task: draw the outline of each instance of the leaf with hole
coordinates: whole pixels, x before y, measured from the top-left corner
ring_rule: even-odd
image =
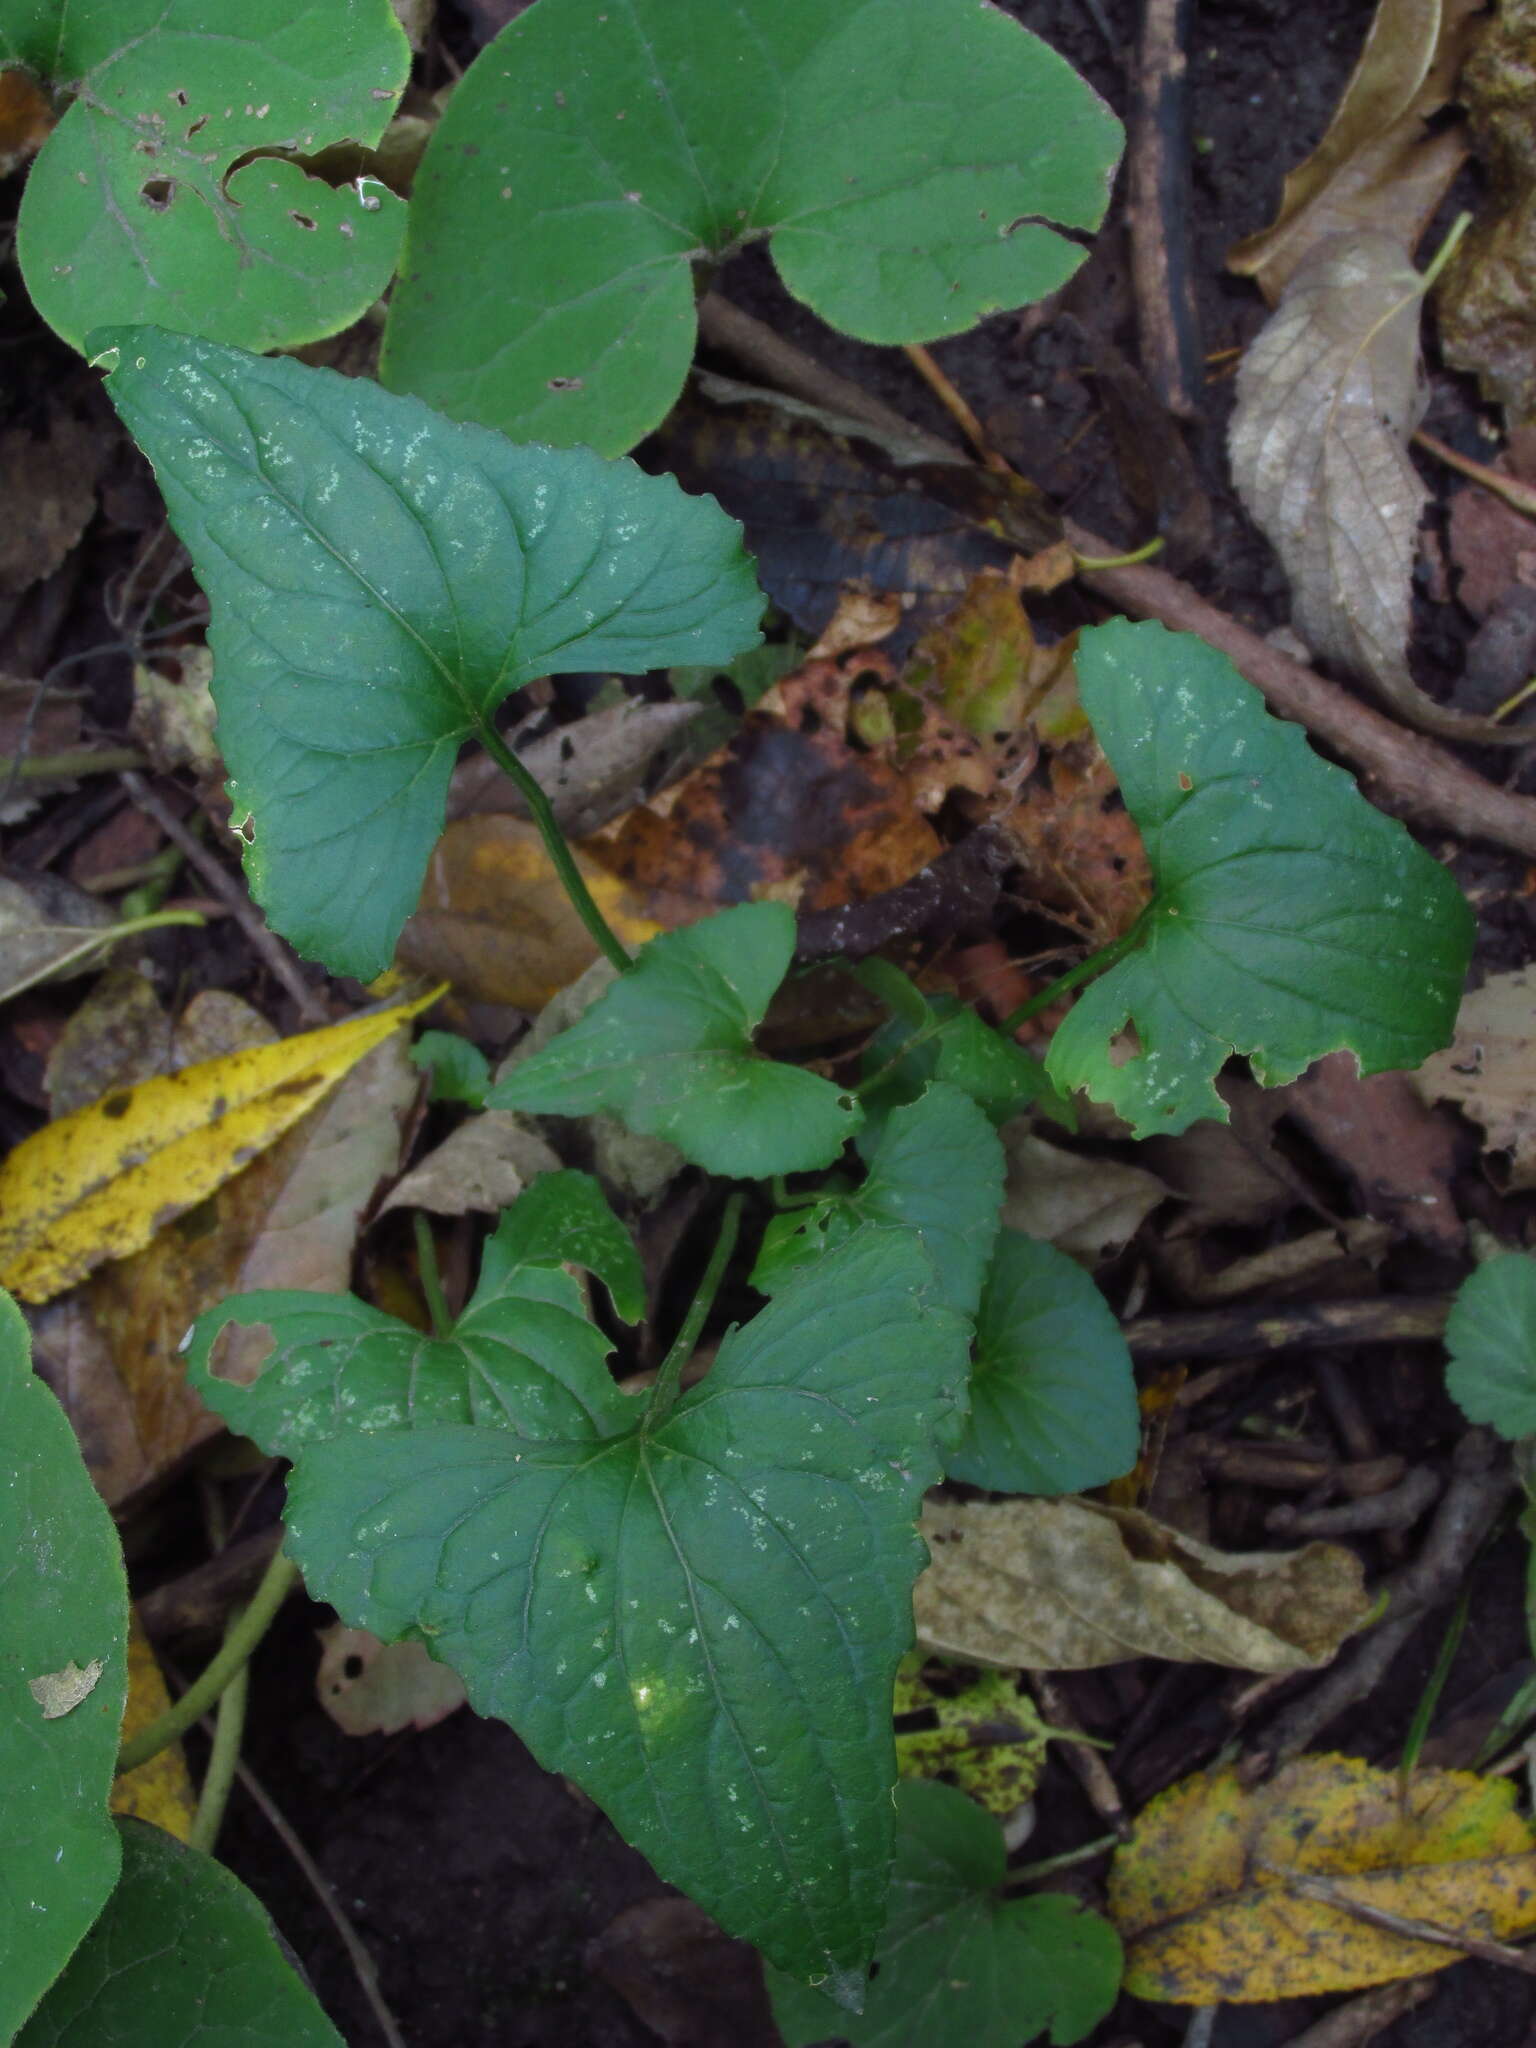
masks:
[[[622,451],[659,423],[681,391],[695,341],[695,268],[767,234],[783,282],[831,324],[870,342],[925,342],[969,328],[987,313],[1039,299],[1067,280],[1083,251],[1049,224],[1090,229],[1102,218],[1120,142],[1119,124],[1067,62],[996,8],[959,0],[698,0],[538,0],[488,45],[455,90],[416,178],[407,246],[386,332],[382,374],[390,385],[521,436]]]
[[[298,950],[367,981],[384,968],[404,920],[416,907],[429,854],[443,824],[448,779],[462,742],[485,727],[507,695],[540,675],[593,668],[639,673],[673,661],[725,659],[754,642],[761,601],[735,524],[670,481],[581,451],[515,447],[485,429],[456,426],[363,380],[144,328],[93,334],[92,352],[114,352],[107,392],[157,472],[173,524],[211,601],[218,731],[253,894]]]
[[[970,1414],[959,1449],[946,1461],[949,1476],[998,1492],[1059,1495],[1105,1484],[1134,1467],[1140,1448],[1140,1415],[1130,1355],[1114,1314],[1090,1276],[1071,1258],[1051,1245],[1005,1229],[996,1242],[977,1317]]]
[[[341,2038],[284,1952],[265,1909],[228,1869],[144,1821],[123,1818],[115,1826],[122,1843],[122,1876],[103,1913],[17,2040],[16,2048],[74,2048],[85,2042],[127,2048],[277,2048],[343,2048]]]
[[[0,1777],[5,1789],[0,1834],[5,1880],[0,1887],[0,2037],[8,2040],[64,1965],[113,1889],[122,1855],[108,1811],[127,1686],[128,1601],[122,1554],[110,1515],[92,1485],[68,1421],[52,1393],[32,1369],[26,1324],[9,1296],[0,1291],[0,1555],[3,1565],[4,1630],[0,1634]]]
[[[967,1325],[937,1302],[933,1268],[911,1232],[870,1226],[788,1285],[756,1319],[727,1336],[708,1375],[670,1408],[604,1440],[530,1442],[503,1429],[443,1426],[340,1436],[303,1447],[290,1483],[289,1542],[313,1593],[386,1641],[417,1634],[464,1679],[472,1707],[511,1722],[543,1766],[575,1779],[666,1877],[791,1974],[828,1977],[851,1997],[880,1925],[890,1861],[894,1759],[889,1709],[896,1666],[911,1639],[911,1585],[924,1555],[913,1524],[923,1490],[940,1476],[935,1440],[964,1399]]]
[[[97,324],[146,321],[259,350],[293,346],[335,333],[361,315],[387,285],[399,255],[407,208],[382,182],[369,177],[335,188],[296,161],[344,139],[368,146],[378,141],[405,84],[411,55],[388,0],[251,0],[234,12],[217,0],[118,0],[90,7],[45,0],[0,19],[0,65],[22,63],[73,100],[32,166],[17,224],[17,248],[26,285],[40,314],[76,348]]]
[[[795,1983],[771,1967],[767,1973],[775,2020],[789,2048],[838,2038],[854,2048],[939,2048],[960,2039],[971,2048],[1017,2048],[1048,2030],[1052,2044],[1079,2042],[1108,2013],[1119,1993],[1121,1942],[1109,1924],[1068,1896],[1049,1893],[1003,1898],[1007,1869],[1003,1836],[997,1821],[955,1788],[938,1782],[904,1782],[897,1787],[897,1846],[886,1917],[863,2013],[851,2020],[818,1991]]]
[[[1474,934],[1473,914],[1449,875],[1397,823],[1372,807],[1343,771],[1314,755],[1300,727],[1274,718],[1225,656],[1194,637],[1120,619],[1082,633],[1077,665],[1082,699],[1147,847],[1157,889],[1122,958],[1080,995],[1053,1039],[1046,1065],[1056,1085],[1106,1101],[1141,1134],[1180,1132],[1201,1117],[1228,1118],[1213,1079],[1231,1053],[1246,1054],[1264,1085],[1279,1085],[1331,1051],[1350,1050],[1363,1073],[1417,1066],[1450,1036]]]
[[[912,1104],[890,1112],[863,1185],[851,1193],[825,1197],[807,1211],[783,1213],[771,1222],[752,1275],[752,1285],[770,1295],[791,1275],[849,1237],[864,1222],[890,1223],[917,1231],[936,1267],[944,1301],[960,1315],[974,1316],[997,1230],[1004,1175],[1003,1150],[988,1118],[967,1095],[946,1083],[935,1082]]]
[[[1536,1434],[1536,1260],[1523,1253],[1507,1253],[1482,1263],[1462,1284],[1446,1325],[1445,1342],[1449,1358],[1446,1376],[1447,1390],[1470,1421],[1492,1426],[1501,1436],[1514,1441]]]
[[[196,1322],[187,1353],[187,1380],[226,1423],[273,1455],[296,1457],[305,1445],[341,1434],[460,1423],[499,1427],[517,1436],[575,1441],[605,1437],[629,1426],[635,1410],[608,1373],[609,1343],[588,1317],[580,1288],[562,1262],[587,1264],[604,1276],[626,1311],[644,1301],[638,1255],[589,1177],[575,1172],[542,1175],[508,1212],[485,1248],[477,1291],[449,1333],[431,1337],[352,1296],[273,1290],[234,1295]],[[249,1386],[222,1379],[214,1369],[214,1346],[231,1324],[246,1329],[267,1326],[274,1344],[258,1378]]]
[[[822,1077],[757,1054],[751,1040],[794,957],[794,914],[784,905],[767,902],[739,906],[648,942],[630,968],[570,1027],[501,1076],[486,1098],[488,1108],[573,1116],[610,1111],[634,1131],[669,1141],[697,1164],[717,1173],[753,1178],[829,1166],[861,1122],[859,1105]]]

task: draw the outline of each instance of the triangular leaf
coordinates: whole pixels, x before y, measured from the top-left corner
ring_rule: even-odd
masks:
[[[85,2042],[131,2048],[288,2048],[344,2048],[340,2036],[284,1953],[264,1908],[228,1869],[143,1820],[123,1819],[116,1824],[122,1845],[122,1877],[100,1917],[16,2042],[16,2048],[72,2048]]]
[[[765,1293],[775,1292],[792,1273],[847,1237],[864,1221],[897,1224],[917,1231],[936,1268],[944,1301],[960,1315],[974,1316],[998,1225],[1004,1178],[1003,1150],[987,1117],[966,1094],[946,1083],[935,1082],[911,1105],[894,1110],[888,1117],[863,1186],[851,1193],[829,1197],[807,1212],[778,1219],[785,1227],[766,1238],[751,1283]]]
[[[621,1319],[635,1324],[644,1313],[646,1298],[644,1269],[633,1239],[610,1207],[597,1180],[587,1173],[564,1170],[540,1174],[502,1218],[483,1254],[478,1294],[504,1283],[502,1277],[520,1265],[570,1265],[585,1269],[603,1282]]]
[[[910,1232],[867,1227],[724,1341],[711,1372],[662,1420],[603,1443],[530,1443],[499,1430],[448,1427],[335,1439],[304,1449],[290,1483],[289,1540],[311,1589],[353,1623],[391,1641],[415,1633],[464,1678],[472,1706],[510,1721],[544,1766],[575,1778],[668,1879],[789,1972],[846,1982],[867,1960],[883,1911],[891,1842],[891,1683],[911,1633],[911,1585],[924,1555],[912,1524],[922,1492],[940,1472],[934,1441],[964,1397],[965,1323],[935,1304],[933,1270]]]
[[[107,1812],[127,1688],[128,1600],[122,1553],[110,1515],[91,1482],[67,1418],[31,1365],[27,1328],[11,1297],[0,1291],[0,1771],[0,1959],[0,2037],[9,2040],[95,1919],[118,1877],[121,1851]]]
[[[448,778],[460,746],[514,689],[552,670],[644,671],[671,661],[725,658],[755,641],[761,603],[737,528],[711,501],[686,497],[672,481],[580,451],[514,447],[487,430],[456,426],[365,381],[140,327],[92,335],[92,351],[116,351],[107,391],[156,470],[173,524],[211,601],[218,729],[237,824],[250,817],[247,876],[272,922],[301,951],[366,981],[386,967],[443,823]]]
[[[250,0],[233,10],[222,0],[113,0],[108,7],[37,0],[0,20],[0,64],[19,60],[75,99],[34,162],[22,201],[16,241],[28,290],[41,315],[77,348],[95,324],[146,321],[260,350],[292,346],[334,333],[361,315],[385,287],[395,267],[405,223],[405,204],[375,178],[334,186],[278,152],[312,155],[332,142],[377,143],[408,76],[411,53],[388,0]]]
[[[1121,136],[1117,122],[1066,61],[995,8],[950,0],[677,0],[538,0],[485,49],[453,94],[415,182],[407,249],[387,328],[382,375],[454,413],[542,439],[622,451],[658,423],[679,394],[695,342],[693,265],[767,233],[789,289],[843,330],[877,342],[929,341],[1056,289],[1080,263],[1082,250],[1043,223],[1092,228],[1102,217]]]
[[[609,1265],[628,1307],[643,1287],[631,1244],[632,1270],[597,1223],[593,1203],[601,1204],[616,1235],[621,1229],[587,1175],[543,1175],[504,1217],[486,1248],[477,1292],[447,1335],[433,1338],[349,1295],[264,1290],[230,1297],[195,1324],[188,1345],[187,1379],[228,1425],[274,1455],[296,1457],[304,1445],[335,1435],[463,1422],[502,1428],[519,1437],[581,1441],[606,1437],[632,1426],[636,1405],[619,1391],[606,1365],[612,1346],[588,1318],[579,1285],[560,1267],[563,1261]],[[274,1345],[259,1377],[249,1387],[218,1378],[210,1364],[217,1338],[228,1325],[269,1328]],[[561,1223],[574,1214],[579,1227],[566,1236]]]
[[[1351,1049],[1364,1073],[1415,1067],[1450,1036],[1475,929],[1471,912],[1449,875],[1411,839],[1402,824],[1371,807],[1344,772],[1313,754],[1300,727],[1272,717],[1226,656],[1193,636],[1120,619],[1081,633],[1077,663],[1081,698],[1146,844],[1158,891],[1135,930],[1136,947],[1081,995],[1052,1041],[1047,1063],[1053,1081],[1111,1104],[1139,1133],[1177,1133],[1201,1117],[1228,1118],[1213,1079],[1232,1052],[1246,1054],[1264,1085],[1284,1083],[1333,1050]],[[1115,1044],[1128,1023],[1138,1041],[1129,1051]]]
[[[1536,1261],[1522,1252],[1494,1257],[1478,1267],[1462,1285],[1446,1325],[1445,1342],[1449,1356],[1446,1389],[1472,1422],[1487,1424],[1512,1441],[1536,1434]]]
[[[908,1781],[897,1786],[897,1847],[886,1921],[863,2014],[855,2020],[836,2010],[823,1995],[768,1970],[775,2019],[789,2048],[839,2038],[855,2048],[945,2048],[959,2040],[971,2048],[1018,2048],[1049,2028],[1053,2044],[1080,2041],[1113,2006],[1120,1984],[1121,1947],[1113,1928],[1071,1898],[1049,1892],[1004,1901],[998,1894],[1007,1872],[999,1823],[955,1788],[936,1782]]]
[[[751,1039],[794,956],[794,914],[784,905],[768,902],[740,906],[646,943],[633,964],[574,1024],[502,1076],[487,1096],[488,1108],[575,1116],[609,1110],[634,1131],[667,1140],[711,1172],[747,1178],[817,1169],[832,1163],[861,1120],[858,1105],[819,1076],[756,1054]]]
[[[1112,1311],[1088,1273],[1056,1247],[1008,1229],[999,1238],[981,1298],[971,1388],[971,1413],[959,1451],[948,1459],[948,1475],[996,1491],[1056,1496],[1104,1484],[1134,1466],[1140,1445],[1140,1415],[1128,1347]]]

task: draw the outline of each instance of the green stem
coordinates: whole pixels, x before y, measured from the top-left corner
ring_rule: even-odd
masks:
[[[449,1311],[442,1285],[430,1221],[425,1213],[418,1210],[413,1213],[413,1225],[418,1261],[419,1277],[431,1320],[432,1334],[439,1339],[448,1336],[453,1328],[453,1319]]]
[[[1471,212],[1461,212],[1453,221],[1444,240],[1421,275],[1420,288],[1426,294],[1439,279],[1473,221]]]
[[[744,1197],[738,1190],[726,1203],[719,1234],[707,1267],[678,1334],[658,1370],[641,1426],[648,1427],[663,1417],[675,1401],[681,1372],[694,1350],[717,1294],[737,1240]]]
[[[188,1837],[189,1847],[212,1855],[237,1771],[246,1717],[249,1683],[248,1666],[242,1666],[230,1681],[219,1700],[213,1740],[194,1818]]]
[[[232,1625],[220,1650],[196,1680],[167,1711],[121,1746],[117,1763],[117,1774],[132,1770],[175,1742],[218,1700],[237,1673],[243,1670],[298,1578],[298,1567],[280,1550],[274,1554],[249,1606]]]
[[[1087,981],[1103,973],[1139,944],[1147,913],[1144,912],[1128,932],[1090,955],[1017,1008],[996,1027],[1002,1035],[1010,1037],[1026,1022],[1050,1007],[1063,996]]]
[[[1093,1840],[1078,1847],[1032,1863],[1011,1868],[1007,1873],[1009,1893],[1021,1882],[1030,1882],[1094,1858],[1121,1846],[1119,1836],[1110,1834]]]
[[[1471,1590],[1469,1585],[1464,1588],[1442,1638],[1433,1670],[1416,1706],[1398,1766],[1399,1800],[1406,1801],[1409,1786],[1469,1617]]]
[[[519,760],[488,721],[481,720],[475,733],[485,750],[520,791],[569,900],[602,953],[622,973],[632,964],[630,955],[608,924],[587,886],[546,795],[537,780]]]
[[[21,780],[72,779],[98,773],[109,773],[146,768],[149,764],[145,756],[135,749],[85,747],[56,753],[0,757],[0,777],[15,777]]]

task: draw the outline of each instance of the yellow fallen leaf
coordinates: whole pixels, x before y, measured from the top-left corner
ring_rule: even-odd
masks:
[[[197,1800],[179,1740],[115,1780],[109,1802],[112,1813],[133,1816],[158,1826],[185,1842],[189,1840]],[[170,1708],[170,1697],[152,1648],[134,1608],[131,1612],[128,1648],[129,1686],[122,1727],[124,1740],[137,1735]]]
[[[415,1001],[110,1092],[88,1107],[57,1120],[18,1145],[0,1168],[0,1284],[28,1302],[47,1301],[102,1263],[141,1249],[163,1227],[233,1176],[315,1105],[364,1054],[438,997],[436,991]]]
[[[1142,1998],[1183,2003],[1253,2002],[1361,1988],[1447,1967],[1459,1959],[1456,1950],[1385,1929],[1348,1910],[1348,1906],[1503,1941],[1536,1929],[1536,1832],[1515,1809],[1515,1783],[1462,1772],[1418,1771],[1401,1799],[1398,1774],[1335,1756],[1302,1758],[1264,1785],[1245,1789],[1232,1767],[1186,1779],[1150,1803],[1116,1859],[1109,1884],[1108,1909],[1127,1946],[1125,1989]]]
[[[1043,1770],[1051,1731],[1042,1721],[1032,1699],[1018,1689],[1016,1675],[997,1671],[980,1672],[954,1690],[940,1690],[924,1678],[925,1655],[919,1650],[903,1659],[896,1676],[894,1710],[898,1717],[921,1713],[932,1718],[933,1726],[896,1732],[895,1743],[899,1773],[904,1777],[947,1777],[986,1809],[1003,1819],[1031,1797]]]

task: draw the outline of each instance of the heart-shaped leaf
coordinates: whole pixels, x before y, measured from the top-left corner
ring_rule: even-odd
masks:
[[[76,348],[97,324],[146,321],[260,350],[291,346],[332,334],[358,317],[386,286],[398,257],[407,208],[376,178],[334,187],[277,151],[305,155],[344,139],[371,146],[383,132],[407,78],[411,53],[388,0],[247,0],[235,11],[221,0],[115,0],[107,7],[36,0],[0,19],[0,63],[22,63],[75,100],[35,160],[23,198],[16,240],[26,284],[39,313]]]
[[[746,1178],[817,1169],[831,1164],[861,1120],[859,1106],[825,1079],[755,1053],[751,1038],[792,961],[795,939],[794,914],[783,904],[767,902],[733,908],[646,943],[633,965],[570,1027],[500,1078],[486,1097],[488,1108],[579,1116],[608,1110],[634,1131],[667,1140],[711,1172]]]
[[[863,2014],[855,2020],[834,2009],[824,1995],[768,1970],[775,2019],[789,2048],[837,2037],[854,2048],[942,2048],[959,2039],[970,2048],[1019,2048],[1049,2027],[1053,2044],[1080,2041],[1111,2010],[1119,1989],[1122,1945],[1109,1923],[1068,1896],[1046,1893],[1004,1900],[999,1894],[1007,1874],[1003,1837],[998,1822],[951,1785],[908,1780],[897,1787],[897,1847],[888,1910]]]
[[[1004,1152],[989,1119],[967,1095],[947,1083],[935,1082],[911,1105],[894,1110],[887,1119],[864,1184],[853,1193],[828,1197],[806,1212],[786,1212],[771,1223],[752,1275],[752,1284],[770,1295],[794,1272],[850,1236],[864,1222],[887,1222],[916,1230],[936,1267],[943,1300],[960,1315],[974,1316],[998,1227],[1004,1180]]]
[[[1091,1277],[1071,1258],[1051,1245],[1007,1229],[997,1241],[977,1318],[970,1415],[959,1450],[947,1460],[949,1476],[1000,1492],[1059,1495],[1098,1486],[1132,1469],[1140,1448],[1140,1416],[1130,1356],[1118,1322]]]
[[[91,1482],[68,1421],[54,1396],[32,1369],[27,1327],[10,1296],[0,1291],[0,1598],[4,1619],[0,1634],[0,1864],[0,2037],[9,2040],[63,1966],[113,1890],[122,1853],[107,1812],[127,1688],[128,1602],[122,1553],[110,1515]]]
[[[1272,717],[1226,656],[1194,637],[1117,619],[1080,635],[1077,668],[1081,697],[1145,843],[1158,890],[1132,935],[1133,949],[1082,994],[1054,1037],[1046,1063],[1054,1082],[1111,1104],[1140,1134],[1181,1131],[1201,1117],[1228,1118],[1213,1079],[1231,1053],[1247,1054],[1264,1085],[1284,1083],[1333,1050],[1352,1050],[1363,1073],[1417,1066],[1450,1036],[1474,934],[1473,915],[1450,877],[1397,823],[1370,805],[1343,771],[1315,756],[1299,727]],[[1129,1023],[1136,1044],[1116,1044]]]
[[[604,1272],[627,1309],[644,1303],[638,1256],[588,1175],[559,1173],[541,1176],[507,1213],[486,1247],[476,1293],[447,1336],[431,1338],[351,1295],[273,1290],[231,1296],[195,1323],[187,1351],[188,1380],[229,1426],[273,1455],[296,1457],[304,1445],[345,1432],[396,1430],[450,1422],[497,1426],[520,1436],[578,1441],[606,1437],[633,1424],[635,1404],[620,1393],[606,1365],[612,1347],[587,1316],[579,1285],[561,1268],[566,1261]],[[274,1346],[254,1384],[242,1385],[218,1377],[212,1369],[213,1346],[228,1325],[269,1328]]]
[[[761,603],[737,528],[711,501],[688,498],[673,482],[575,450],[516,448],[484,429],[457,426],[366,381],[143,328],[92,335],[92,351],[116,351],[107,391],[154,466],[172,519],[211,602],[218,732],[254,895],[298,949],[365,981],[386,967],[443,823],[447,781],[460,746],[514,689],[555,669],[642,671],[676,660],[723,659],[754,642]]]
[[[1523,1253],[1508,1253],[1481,1264],[1463,1283],[1446,1325],[1445,1342],[1449,1356],[1446,1389],[1471,1421],[1490,1425],[1502,1436],[1514,1440],[1536,1435],[1536,1260]]]
[[[115,1824],[122,1843],[122,1877],[100,1917],[18,2039],[15,2048],[74,2048],[85,2042],[128,2048],[285,2048],[344,2048],[340,2036],[285,1955],[264,1908],[227,1868],[143,1821],[123,1818]]]
[[[1076,269],[1083,251],[1044,223],[1091,229],[1101,220],[1120,141],[1119,124],[1067,63],[996,8],[957,0],[692,0],[538,0],[487,47],[455,90],[414,184],[409,239],[387,329],[382,376],[453,413],[541,439],[622,451],[659,422],[680,392],[694,346],[694,266],[766,233],[787,286],[834,325],[872,342],[920,342],[967,329],[988,312],[1044,297]]]
[[[605,1808],[625,1835],[730,1931],[754,1940],[781,1968],[853,1995],[885,1910],[895,1768],[889,1708],[896,1664],[911,1640],[911,1585],[924,1556],[912,1524],[922,1492],[940,1473],[934,1439],[964,1399],[967,1324],[936,1302],[933,1269],[911,1232],[869,1227],[790,1284],[753,1322],[725,1338],[711,1372],[666,1415],[606,1441],[532,1443],[501,1429],[444,1427],[340,1437],[305,1447],[290,1482],[289,1542],[311,1588],[352,1623],[391,1641],[415,1633],[463,1677],[472,1706],[510,1721],[545,1767],[571,1776]]]

